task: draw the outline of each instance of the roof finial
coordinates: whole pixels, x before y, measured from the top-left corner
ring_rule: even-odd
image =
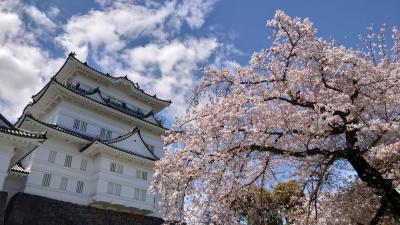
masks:
[[[69,56],[75,57],[76,55],[76,53],[71,51],[69,54]]]

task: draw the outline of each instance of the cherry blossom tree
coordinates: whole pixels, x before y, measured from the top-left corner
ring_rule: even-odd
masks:
[[[363,39],[366,49],[354,50],[318,37],[310,19],[291,18],[282,11],[277,11],[275,17],[266,24],[274,30],[271,47],[253,54],[248,66],[235,69],[204,69],[204,75],[194,92],[185,116],[177,119],[171,130],[165,135],[166,156],[156,163],[155,179],[152,189],[162,194],[161,205],[165,219],[182,221],[188,224],[202,224],[206,217],[215,224],[238,224],[237,215],[231,206],[234,201],[242,197],[249,186],[257,185],[264,188],[271,187],[279,181],[294,179],[300,184],[306,200],[289,213],[295,224],[353,224],[356,217],[348,217],[352,209],[358,216],[367,211],[374,214],[369,218],[371,224],[378,224],[384,216],[390,216],[397,222],[400,215],[400,194],[396,189],[400,181],[400,32],[394,27],[391,41],[385,40],[383,28],[376,36],[372,31]],[[353,185],[359,199],[371,199],[370,206],[352,204],[354,194],[340,194],[352,189]],[[339,222],[329,220],[336,211],[346,211]],[[347,204],[340,204],[346,196]],[[390,42],[392,47],[386,45]]]

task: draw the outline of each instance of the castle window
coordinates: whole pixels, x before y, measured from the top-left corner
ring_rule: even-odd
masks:
[[[111,163],[110,166],[110,170],[111,172],[115,172],[116,170],[116,163]]]
[[[47,187],[49,187],[51,179],[51,174],[47,173],[44,173],[43,179],[42,182],[42,186]]]
[[[84,182],[82,181],[77,181],[76,192],[77,193],[82,193],[83,191]]]
[[[61,177],[60,185],[59,188],[60,190],[64,190],[65,191],[67,187],[68,182],[68,178],[66,177]]]
[[[121,184],[110,182],[108,182],[108,184],[107,193],[110,194],[118,196],[122,195],[121,194]]]
[[[137,169],[136,172],[136,178],[144,180],[147,180],[148,174],[146,171],[144,171]]]
[[[74,129],[78,131],[85,132],[86,132],[87,128],[87,122],[82,121],[77,119],[74,120],[73,129]]]
[[[123,174],[123,165],[119,164],[117,164],[117,168],[116,172],[120,174]]]
[[[72,156],[70,155],[66,155],[65,161],[64,164],[65,167],[71,167],[72,160]]]
[[[147,191],[143,189],[137,188],[135,188],[134,191],[134,199],[140,201],[146,201],[146,199]]]
[[[86,171],[87,164],[87,160],[85,159],[81,159],[81,163],[80,168],[81,171]]]
[[[54,151],[50,151],[49,154],[48,158],[48,162],[54,163],[56,158],[56,154],[58,154]]]
[[[123,174],[123,165],[112,162],[110,165],[110,171],[116,173]]]
[[[102,128],[100,130],[100,138],[104,140],[108,140],[112,139],[112,131]]]

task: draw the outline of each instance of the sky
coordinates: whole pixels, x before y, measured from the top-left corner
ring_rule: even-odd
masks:
[[[337,42],[351,48],[360,48],[359,35],[366,35],[366,28],[372,24],[376,29],[385,24],[389,33],[393,26],[400,27],[400,0],[377,0],[338,0],[332,1],[310,0],[299,1],[291,0],[173,0],[166,1],[138,0],[101,0],[89,1],[67,0],[39,1],[0,0],[0,112],[13,122],[20,116],[25,105],[31,101],[31,96],[40,90],[63,64],[69,52],[75,52],[77,58],[106,73],[116,76],[126,75],[149,93],[164,99],[171,99],[174,103],[161,114],[167,118],[167,126],[170,126],[175,117],[184,114],[188,97],[197,80],[202,76],[201,68],[211,66],[215,68],[245,66],[253,52],[268,48],[271,31],[266,26],[266,22],[274,16],[276,10],[282,10],[292,17],[310,18],[318,30],[317,35],[329,40],[335,38]]]

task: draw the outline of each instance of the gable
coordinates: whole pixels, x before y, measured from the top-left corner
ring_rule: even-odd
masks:
[[[116,148],[122,149],[142,155],[147,157],[154,158],[155,158],[153,154],[149,151],[146,145],[141,138],[138,130],[133,130],[130,135],[126,136],[126,138],[117,138],[113,140],[106,142],[105,143]]]

